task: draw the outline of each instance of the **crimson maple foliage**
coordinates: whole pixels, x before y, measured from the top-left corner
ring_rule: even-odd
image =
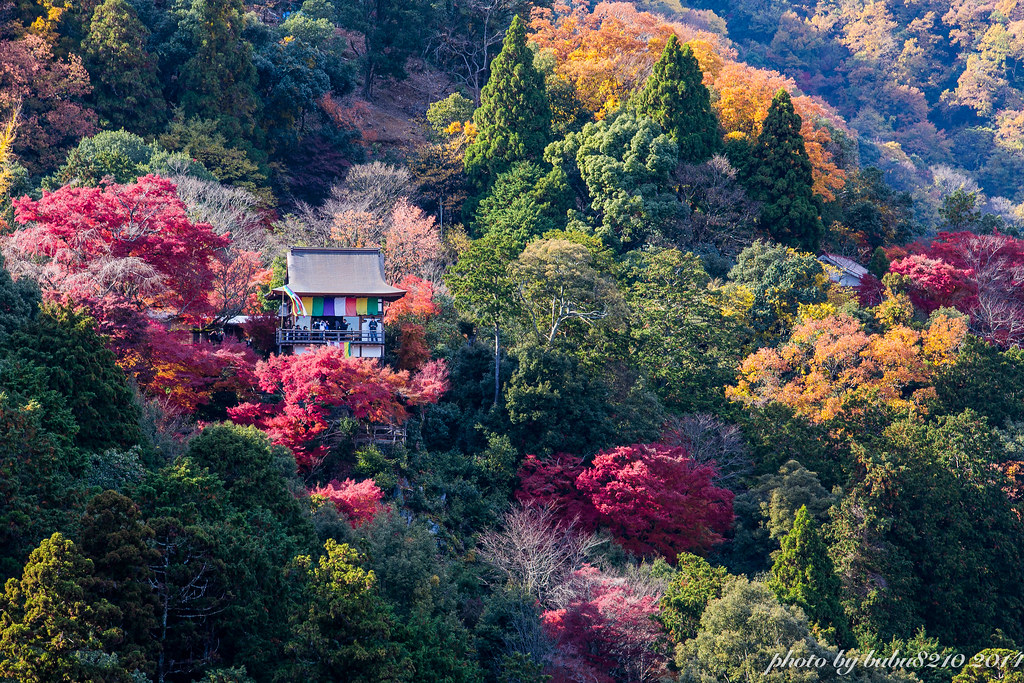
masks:
[[[312,496],[321,496],[331,501],[339,511],[347,517],[353,529],[366,522],[371,521],[380,510],[383,493],[371,478],[357,483],[350,478],[343,481],[333,480],[327,485],[317,487],[310,492]]]
[[[560,455],[548,463],[528,455],[520,472],[521,484],[517,497],[521,502],[555,506],[568,518],[577,518],[584,528],[606,527],[624,548],[640,555],[660,554],[672,561],[679,552],[706,549],[719,541],[732,522],[732,492],[713,486],[714,467],[696,464],[683,447],[654,444],[636,444],[599,452],[589,466],[583,466],[577,457]]]
[[[430,360],[431,354],[426,341],[426,332],[424,326],[414,323],[403,323],[399,329],[400,345],[397,353],[398,359],[398,369],[415,371]]]
[[[254,371],[258,358],[251,349],[228,338],[221,344],[192,344],[189,331],[172,329],[153,319],[115,295],[100,298],[85,296],[77,299],[66,293],[50,292],[48,299],[85,310],[96,322],[96,330],[106,341],[106,345],[115,355],[119,367],[147,394],[158,399],[175,414],[188,413],[209,402],[214,392],[229,391],[244,397],[251,392],[257,381]]]
[[[342,418],[352,418],[367,423],[399,425],[407,419],[409,407],[436,402],[448,387],[447,369],[443,361],[429,362],[419,373],[412,375],[407,371],[395,371],[371,359],[346,357],[341,347],[325,346],[314,351],[292,356],[273,356],[257,365],[255,371],[261,391],[281,397],[279,401],[249,402],[228,410],[235,422],[257,425],[276,442],[291,449],[300,467],[307,471],[314,469],[321,463],[341,434]]]
[[[872,307],[877,305],[883,301],[885,297],[885,287],[881,281],[874,275],[869,273],[864,275],[856,288],[859,305],[863,307]]]
[[[47,293],[47,298],[65,305],[84,308],[96,322],[96,332],[105,338],[107,347],[114,352],[119,366],[129,375],[133,377],[142,385],[146,382],[140,378],[151,376],[146,356],[151,322],[144,313],[122,298],[113,294],[101,297],[86,295],[74,297],[68,293],[52,291]]]
[[[972,332],[991,342],[1005,347],[1024,341],[1024,241],[1001,233],[980,235],[969,232],[942,232],[931,244],[911,244],[909,256],[892,262],[890,271],[907,275],[913,283],[910,293],[913,302],[927,312],[941,306],[953,307],[970,316]]]
[[[269,277],[257,253],[230,249],[230,235],[217,235],[211,225],[191,221],[172,181],[150,174],[131,184],[108,184],[98,187],[63,187],[36,200],[26,197],[14,201],[15,219],[25,227],[12,234],[5,248],[13,271],[36,278],[49,297],[87,307],[118,359],[118,363],[147,393],[165,399],[172,409],[187,413],[208,402],[215,391],[230,391],[244,395],[255,385],[255,355],[248,348],[230,341],[220,345],[191,345],[187,331],[172,328],[179,324],[203,326],[217,314],[228,318],[252,306],[258,283]]]
[[[227,391],[241,396],[251,393],[257,381],[255,370],[257,358],[250,348],[229,338],[219,344],[202,343],[191,345],[189,332],[168,329],[157,323],[151,323],[147,333],[146,358],[141,366],[149,372],[135,376],[141,386],[152,395],[166,397],[171,407],[185,413],[190,413],[200,405],[207,404],[215,392]]]
[[[542,612],[541,619],[545,630],[556,646],[551,672],[553,683],[566,683],[583,680],[601,683],[611,683],[617,679],[610,673],[618,669],[624,680],[646,680],[652,671],[661,665],[663,658],[657,650],[664,636],[654,618],[659,612],[657,596],[639,594],[623,579],[605,575],[595,567],[585,565],[574,572],[571,583],[575,594],[565,607]]]
[[[217,235],[209,224],[190,222],[172,181],[150,174],[129,185],[110,184],[100,187],[65,187],[53,192],[44,192],[40,200],[24,197],[13,202],[16,222],[27,226],[11,235],[7,250],[12,269],[32,275],[47,290],[69,293],[76,299],[88,296],[99,298],[116,297],[140,309],[148,309],[188,323],[198,323],[212,310],[209,287],[215,273],[218,250],[228,247],[229,237]]]
[[[583,529],[592,530],[596,528],[599,522],[596,510],[591,502],[577,492],[576,480],[584,468],[582,459],[568,454],[556,454],[550,459],[542,460],[533,455],[528,455],[523,462],[519,471],[520,488],[515,495],[520,502],[556,510],[564,520],[577,520]]]
[[[434,300],[434,284],[415,275],[407,275],[395,286],[408,292],[405,296],[389,306],[385,312],[385,323],[393,327],[397,327],[400,344],[397,352],[399,368],[405,370],[416,370],[424,366],[430,359],[431,354],[426,339],[426,323],[432,317],[440,313],[440,308]]]
[[[909,293],[913,304],[927,313],[931,312],[943,306],[956,307],[957,303],[963,306],[972,295],[969,286],[969,281],[973,273],[969,270],[958,269],[942,259],[930,258],[921,254],[914,254],[890,263],[890,271],[905,275],[913,281]]]
[[[250,316],[241,326],[246,336],[250,341],[255,349],[264,355],[269,355],[276,347],[276,331],[280,323],[279,319],[276,314],[266,313]]]

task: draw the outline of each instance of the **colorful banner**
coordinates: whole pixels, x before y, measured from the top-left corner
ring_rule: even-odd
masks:
[[[351,297],[298,297],[286,285],[282,288],[291,298],[296,315],[306,316],[323,317],[367,315],[374,316],[383,314],[383,300],[379,298]]]
[[[343,342],[344,354],[345,357],[350,357],[351,353],[350,344],[350,342]]]
[[[290,299],[295,310],[295,314],[304,316],[309,315],[308,310],[304,305],[303,301],[298,297],[290,287],[286,284],[281,288]]]

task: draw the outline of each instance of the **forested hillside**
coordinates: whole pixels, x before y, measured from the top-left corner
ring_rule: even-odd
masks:
[[[966,683],[1020,680],[1024,630],[1024,198],[1017,183],[1024,146],[1017,8],[1012,4],[663,2],[532,3],[527,0],[312,0],[245,5],[236,0],[0,0],[0,601],[0,681],[583,683],[880,681]],[[388,306],[365,291],[296,296],[296,253],[354,253],[379,248]],[[381,358],[357,357],[332,311],[349,306],[372,323]]]
[[[723,2],[703,0],[698,5],[713,10],[728,22],[729,36],[747,60],[791,75],[803,92],[823,97],[844,115],[860,140],[861,163],[880,166],[900,189],[936,194],[951,183],[973,191],[982,189],[991,212],[1005,216],[1018,215],[1021,200],[1019,179],[1024,163],[1021,143],[1024,106],[1021,64],[1024,54],[1024,10],[1015,2]]]

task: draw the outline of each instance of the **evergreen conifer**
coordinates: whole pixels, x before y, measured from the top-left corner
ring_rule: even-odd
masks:
[[[491,64],[491,74],[481,93],[481,105],[473,115],[478,132],[465,153],[465,170],[471,181],[480,191],[489,187],[500,173],[506,170],[516,161],[539,161],[550,138],[551,114],[543,75],[533,65],[534,54],[527,46],[525,25],[517,15],[507,31],[501,51]]]
[[[800,131],[802,122],[801,117],[795,112],[789,93],[781,89],[774,98],[752,154],[751,192],[754,198],[763,203],[760,219],[761,226],[777,241],[807,251],[816,251],[823,233],[820,199],[813,192],[812,166]]]
[[[258,100],[255,91],[258,78],[252,57],[253,47],[242,35],[244,24],[244,8],[241,0],[226,0],[220,3],[209,0],[193,0],[191,7],[179,24],[179,30],[186,33],[191,56],[182,66],[178,75],[178,83],[182,91],[180,100],[185,118],[210,119],[217,120],[223,133],[231,144],[255,135],[254,116],[258,107]]]
[[[637,115],[654,119],[678,145],[680,163],[703,163],[721,148],[717,121],[711,107],[710,94],[703,82],[703,73],[689,45],[680,45],[675,35],[671,35],[647,82],[634,98],[631,105]]]
[[[822,633],[841,645],[850,645],[852,640],[847,619],[839,600],[840,584],[826,546],[805,505],[797,511],[792,529],[781,541],[781,550],[775,553],[775,560],[768,583],[781,601],[801,607],[807,615],[810,622],[818,627]]]
[[[125,0],[106,0],[95,9],[88,34],[83,42],[84,60],[93,83],[93,97],[97,111],[109,128],[121,128],[143,134],[155,132],[162,126],[166,107],[157,79],[154,60],[145,48],[149,38],[149,31],[140,20],[134,8]]]

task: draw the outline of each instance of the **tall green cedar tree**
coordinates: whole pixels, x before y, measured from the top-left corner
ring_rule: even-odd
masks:
[[[703,74],[689,44],[681,46],[673,34],[669,39],[646,84],[634,97],[630,105],[638,116],[650,118],[660,124],[678,146],[679,160],[683,163],[701,163],[708,160],[721,146],[717,120],[712,110],[709,91],[703,82]]]
[[[882,247],[877,247],[874,251],[868,265],[868,271],[877,278],[881,279],[889,271],[890,262]]]
[[[517,162],[506,171],[499,175],[488,193],[480,202],[475,215],[476,230],[481,234],[501,233],[510,236],[522,249],[529,239],[540,236],[549,231],[564,227],[566,214],[571,206],[572,197],[564,171],[557,167],[545,174],[539,165],[529,162]]]
[[[107,490],[97,495],[89,502],[82,520],[79,545],[85,557],[93,562],[95,578],[85,586],[91,602],[108,601],[119,611],[113,622],[121,631],[117,652],[125,667],[153,673],[154,643],[151,633],[157,626],[157,597],[149,582],[152,577],[150,566],[158,560],[159,554],[152,544],[154,532],[144,521],[140,510],[133,500],[115,491]]]
[[[115,354],[105,347],[103,338],[94,330],[95,321],[85,314],[69,307],[56,304],[44,304],[36,320],[10,336],[6,346],[14,362],[24,365],[36,365],[46,380],[47,387],[61,395],[79,427],[75,440],[76,446],[97,452],[109,448],[127,448],[144,445],[144,438],[140,428],[140,412],[133,393],[121,368],[117,366]]]
[[[467,148],[464,162],[467,175],[480,191],[489,187],[496,177],[516,161],[539,161],[550,138],[551,114],[544,78],[534,67],[534,55],[527,45],[525,25],[517,15],[513,20],[505,36],[502,50],[491,64],[491,74],[481,93],[481,105],[473,115],[478,131],[476,138]]]
[[[93,579],[93,563],[82,555],[74,543],[55,532],[31,553],[21,578],[8,580],[4,592],[0,597],[0,679],[36,683],[52,681],[129,681],[128,674],[104,645],[104,640],[116,639],[117,633],[105,628],[116,609],[104,600],[94,603],[88,602],[85,587]]]
[[[242,37],[244,26],[244,9],[241,0],[194,0],[179,25],[189,36],[190,57],[178,71],[178,84],[181,89],[180,101],[185,118],[210,119],[219,121],[221,130],[231,143],[252,137],[255,132],[254,118],[258,105],[255,89],[258,79],[252,56],[252,45]]]
[[[832,641],[840,645],[852,645],[853,638],[839,598],[841,587],[826,546],[805,505],[797,511],[792,529],[781,540],[781,549],[776,554],[768,585],[783,602],[801,607],[807,615],[810,622]]]
[[[164,122],[166,107],[157,79],[155,61],[145,48],[149,38],[149,31],[140,20],[134,8],[125,0],[106,0],[95,9],[88,33],[82,44],[84,61],[92,81],[95,108],[107,127],[115,129],[122,128],[143,134],[156,132]]]
[[[823,233],[820,199],[814,194],[812,168],[800,130],[802,119],[795,111],[789,93],[781,88],[774,98],[752,154],[752,176],[750,180],[752,195],[763,204],[760,219],[761,226],[777,241],[808,251],[816,251]]]
[[[727,582],[728,574],[725,568],[711,565],[704,559],[689,553],[679,553],[676,570],[659,602],[660,610],[658,618],[673,643],[679,644],[697,636],[699,629],[701,618],[707,606],[711,601],[720,598]]]

